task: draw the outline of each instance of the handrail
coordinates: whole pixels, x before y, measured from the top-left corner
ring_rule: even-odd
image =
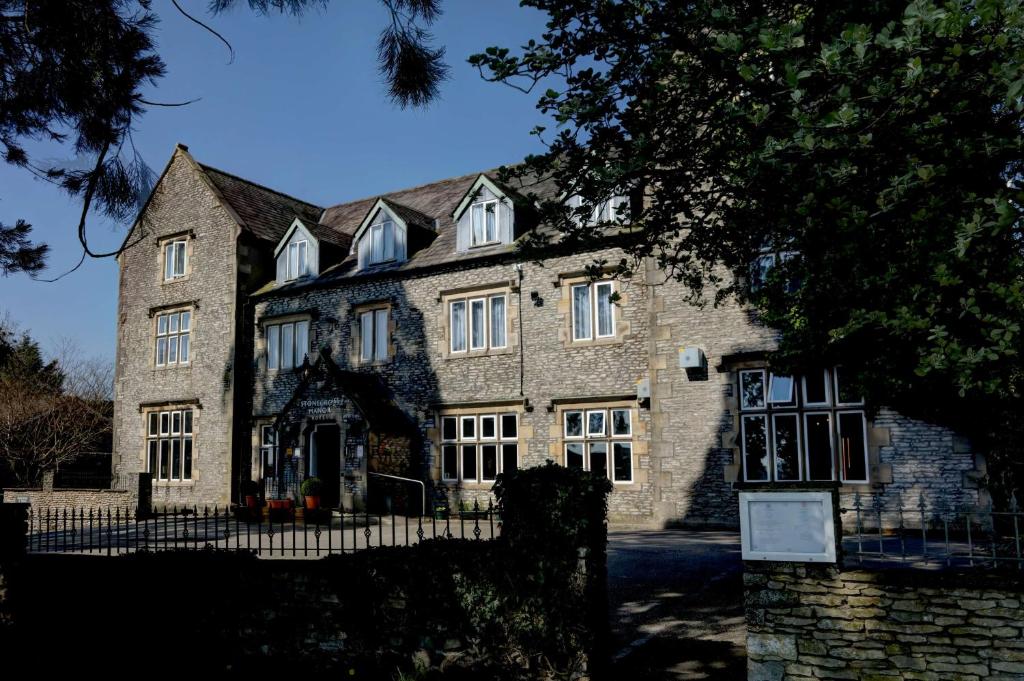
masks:
[[[421,487],[422,498],[421,515],[425,515],[426,511],[426,499],[425,484],[420,480],[387,474],[373,472],[369,472],[369,475],[393,479],[419,484]]]

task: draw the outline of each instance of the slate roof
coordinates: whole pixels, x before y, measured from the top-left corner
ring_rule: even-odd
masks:
[[[323,208],[265,187],[210,166],[198,164],[244,223],[243,227],[259,238],[276,244],[284,235],[296,217],[300,218],[306,226],[318,224]],[[348,241],[344,241],[344,246],[348,248]],[[322,235],[314,234],[319,239]]]

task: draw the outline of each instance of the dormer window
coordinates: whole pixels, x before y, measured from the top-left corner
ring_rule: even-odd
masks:
[[[308,262],[308,242],[304,240],[295,242],[289,244],[288,249],[288,259],[286,280],[290,280],[307,275],[309,271]]]
[[[391,220],[387,220],[379,224],[373,225],[370,229],[370,237],[371,241],[370,256],[370,264],[375,264],[387,262],[395,260],[395,235],[394,224]]]
[[[596,225],[620,222],[629,218],[629,198],[624,195],[615,195],[592,206],[589,211],[580,211],[588,205],[580,195],[574,195],[565,203],[573,210],[572,219],[578,224],[592,226]]]
[[[489,200],[475,203],[471,205],[471,246],[477,246],[498,243],[499,221],[498,200]]]

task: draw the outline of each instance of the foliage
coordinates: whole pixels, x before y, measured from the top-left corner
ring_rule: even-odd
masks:
[[[76,388],[87,384],[78,379],[80,366],[69,364],[70,373],[55,360],[46,363],[37,343],[26,334],[19,334],[9,321],[0,319],[0,476],[12,475],[19,484],[36,484],[41,473],[73,460],[96,445],[110,428],[112,409],[109,400],[87,391],[76,392]]]
[[[82,258],[114,256],[137,239],[110,253],[97,252],[88,245],[87,220],[93,209],[121,223],[132,219],[151,189],[155,175],[135,150],[130,133],[144,110],[157,106],[182,106],[189,102],[152,102],[143,97],[141,89],[158,81],[166,71],[153,38],[159,18],[148,0],[0,0],[0,151],[5,161],[53,184],[83,202],[76,234],[82,248]],[[448,72],[443,48],[431,48],[432,36],[425,30],[441,13],[438,0],[380,0],[390,17],[379,40],[378,62],[391,99],[401,106],[425,106],[435,98]],[[0,223],[0,272],[3,276],[22,271],[35,275],[46,266],[47,246],[29,241],[30,225],[19,219],[12,228]],[[249,8],[260,13],[275,11],[297,14],[326,5],[328,0],[248,0]],[[227,44],[226,39],[173,1],[174,9]],[[211,0],[210,9],[214,16],[241,3],[234,0]],[[43,160],[71,152],[72,160]]]
[[[311,477],[304,480],[303,481],[300,486],[300,491],[303,496],[310,496],[308,497],[320,496],[323,486],[321,480],[316,477]]]
[[[755,304],[763,320],[781,331],[781,347],[772,360],[783,371],[805,371],[816,365],[841,363],[873,402],[961,429],[1004,458],[1023,460],[1021,322],[1024,317],[1024,259],[1020,196],[1024,75],[1024,10],[1016,0],[885,1],[814,3],[643,0],[639,2],[525,0],[550,16],[546,32],[517,53],[496,46],[470,59],[487,78],[526,89],[549,86],[537,103],[559,126],[546,151],[507,173],[552,175],[569,194],[580,194],[591,205],[619,191],[642,191],[646,200],[634,203],[622,239],[629,256],[616,265],[626,273],[650,255],[667,276],[686,283],[695,304],[733,300]],[[606,230],[579,223],[562,204],[548,200],[542,210],[567,244],[584,248]],[[763,252],[786,254],[759,287],[749,274],[756,257]]]

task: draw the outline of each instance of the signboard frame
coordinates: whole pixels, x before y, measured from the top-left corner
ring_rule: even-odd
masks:
[[[739,492],[742,560],[767,561],[833,563],[837,563],[836,530],[832,492],[807,491],[765,492]],[[816,502],[821,505],[824,543],[824,551],[808,553],[757,550],[753,550],[750,522],[750,502],[760,503],[769,502],[784,503],[797,503]]]

